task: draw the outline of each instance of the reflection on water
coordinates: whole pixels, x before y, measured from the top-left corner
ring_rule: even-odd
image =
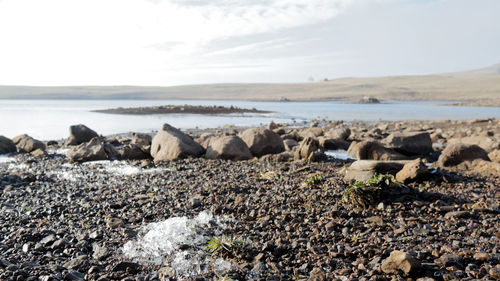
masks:
[[[159,129],[164,122],[182,129],[195,128],[210,128],[221,127],[228,124],[238,126],[251,126],[266,124],[272,120],[276,122],[297,123],[307,122],[314,118],[333,120],[344,120],[348,121],[357,120],[367,121],[390,120],[460,120],[490,117],[500,117],[500,110],[496,107],[466,107],[442,106],[443,102],[394,102],[379,104],[348,104],[330,101],[314,102],[259,102],[237,101],[177,100],[0,100],[0,119],[2,123],[0,130],[0,134],[11,138],[22,133],[26,133],[43,140],[64,138],[68,136],[68,126],[83,123],[103,135],[134,131],[139,132],[149,132]],[[254,108],[275,112],[269,114],[206,116],[187,114],[155,115],[144,116],[132,115],[116,115],[91,112],[91,110],[121,107],[133,107],[163,105],[167,104],[178,105],[210,105],[235,106],[243,108]]]

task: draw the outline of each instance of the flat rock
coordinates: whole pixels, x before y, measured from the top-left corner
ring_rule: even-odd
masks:
[[[75,162],[81,162],[101,160],[107,160],[108,156],[106,153],[104,145],[99,138],[94,138],[87,143],[83,143],[69,150],[66,155],[69,159]]]
[[[408,161],[388,161],[366,160],[359,160],[354,162],[347,168],[344,176],[344,180],[348,182],[353,181],[365,181],[369,179],[375,173],[379,173],[383,174],[388,173],[394,175],[401,170]]]
[[[408,159],[408,157],[399,153],[392,149],[387,148],[378,142],[374,141],[363,141],[359,142],[352,142],[348,149],[347,154],[359,160],[382,160],[386,161],[391,160],[404,160]]]
[[[383,140],[383,143],[397,151],[404,154],[409,155],[424,155],[428,154],[433,151],[432,146],[432,142],[429,133],[425,132],[395,132],[390,134],[387,138]]]

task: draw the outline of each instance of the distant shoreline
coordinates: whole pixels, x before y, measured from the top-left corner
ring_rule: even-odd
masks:
[[[218,106],[204,106],[182,105],[165,105],[161,106],[140,107],[126,108],[117,108],[98,110],[93,110],[92,112],[111,114],[134,115],[141,115],[164,114],[191,114],[214,115],[223,114],[246,113],[271,113],[271,111],[267,111],[259,110],[255,108],[249,109],[232,106],[228,107]]]

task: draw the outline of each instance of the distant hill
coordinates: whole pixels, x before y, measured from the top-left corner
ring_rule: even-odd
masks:
[[[24,86],[0,86],[0,98],[5,99],[221,99],[244,100],[280,100],[284,99],[300,101],[315,100],[336,100],[355,101],[365,96],[371,96],[381,100],[449,100],[478,105],[489,105],[500,106],[500,63],[486,68],[462,72],[427,75],[377,77],[367,78],[340,78],[324,82],[308,83],[277,83],[273,84],[257,83],[214,84],[165,87],[109,86],[36,87]]]

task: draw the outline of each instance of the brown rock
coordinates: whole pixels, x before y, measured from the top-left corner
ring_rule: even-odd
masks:
[[[284,151],[284,146],[283,141],[279,135],[267,129],[255,128],[251,128],[242,132],[239,136],[247,145],[253,155],[258,157],[262,156],[266,154],[276,154]]]
[[[428,174],[428,170],[427,168],[420,158],[411,161],[407,163],[403,166],[402,170],[397,173],[396,176],[396,180],[399,182],[403,183],[407,183],[415,181],[424,177],[424,176]]]
[[[465,161],[469,161],[477,159],[481,159],[489,161],[488,154],[483,149],[476,145],[470,145],[458,143],[449,144],[442,152],[438,159],[437,164],[438,166],[443,167],[455,166]]]
[[[344,180],[348,182],[355,181],[365,181],[369,179],[375,173],[379,173],[383,174],[388,173],[394,175],[403,168],[403,166],[409,161],[388,161],[366,160],[359,160],[352,163],[345,171]]]
[[[388,147],[393,149],[401,153],[408,155],[423,155],[428,154],[433,151],[432,148],[432,142],[429,133],[425,132],[396,132],[391,134],[383,141]]]
[[[346,141],[341,139],[336,139],[330,138],[323,136],[322,136],[318,138],[319,145],[324,148],[330,150],[337,150],[341,149],[342,150],[346,150],[348,149],[350,144]]]
[[[451,139],[450,138],[449,143],[459,143],[471,145],[476,145],[488,152],[494,151],[496,149],[500,149],[500,141],[494,137],[486,136],[482,135],[484,136],[473,136],[458,138]]]
[[[382,160],[386,161],[391,160],[404,160],[408,159],[408,157],[397,152],[391,149],[387,148],[383,146],[379,143],[374,141],[363,141],[359,142],[353,142],[349,147],[347,154],[354,157],[358,160]]]
[[[105,151],[104,145],[99,138],[94,138],[89,142],[83,143],[73,148],[66,153],[67,157],[71,160],[77,162],[84,162],[88,161],[105,160],[109,158]]]
[[[500,163],[500,149],[495,149],[497,150],[494,150],[488,154],[488,158],[489,157],[491,161],[495,162]]]
[[[82,124],[78,124],[80,125],[74,125],[70,126],[69,131],[70,129],[70,136],[66,142],[65,145],[69,146],[76,145],[87,142],[96,137],[98,137],[98,135],[96,132]]]
[[[184,158],[189,157],[187,156],[198,157],[205,153],[203,147],[197,143],[189,136],[180,131],[180,130],[173,127],[168,124],[164,124],[162,128],[155,136],[152,140],[151,155],[155,162],[173,160]]]
[[[307,159],[308,159],[317,151],[321,149],[317,140],[311,137],[306,137],[300,144],[298,149],[295,151],[294,156],[294,160]],[[309,159],[312,161],[318,159]],[[315,157],[314,155],[313,158]]]
[[[29,153],[32,155],[36,157],[38,157],[42,158],[47,156],[47,152],[44,150],[40,149],[37,149]]]
[[[17,148],[18,152],[23,153],[29,153],[34,151],[38,149],[45,150],[46,148],[45,144],[42,142],[33,138],[26,134],[24,134],[13,138],[12,142],[13,141]]]
[[[13,141],[8,138],[5,137],[0,135],[0,154],[12,153],[17,151],[17,150],[16,146]]]
[[[396,251],[391,252],[390,256],[383,262],[381,268],[384,273],[389,273],[396,274],[403,273],[407,275],[414,273],[420,270],[421,266],[420,262],[414,258],[409,254],[405,252],[396,250]]]
[[[324,134],[324,136],[330,139],[341,140],[347,140],[351,134],[351,130],[348,128],[336,128],[328,131]]]
[[[206,152],[206,157],[210,159],[218,159],[237,160],[247,160],[252,158],[252,155],[247,145],[242,139],[237,136],[225,136],[217,139],[212,140]]]

